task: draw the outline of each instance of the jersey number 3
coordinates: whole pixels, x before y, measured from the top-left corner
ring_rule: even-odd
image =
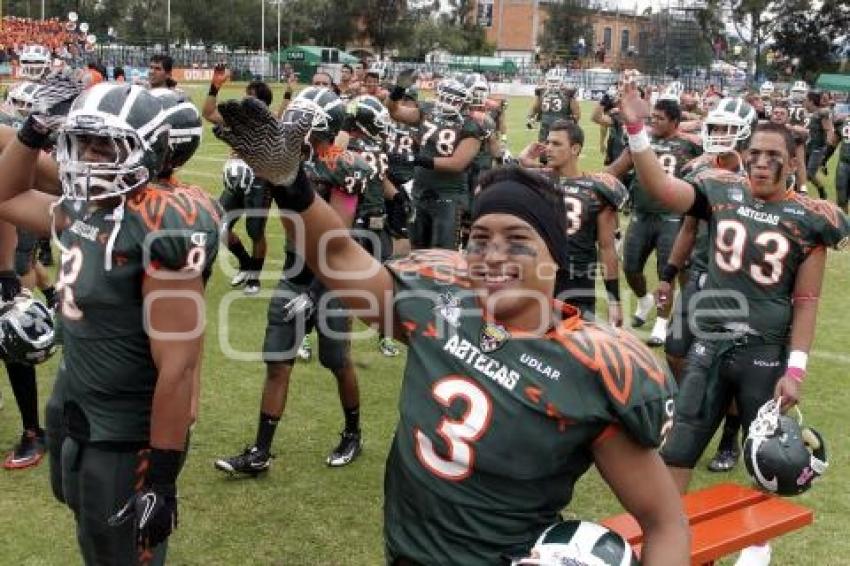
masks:
[[[80,274],[83,262],[83,257],[82,250],[78,247],[72,247],[62,251],[61,259],[61,266],[56,287],[61,293],[62,300],[61,307],[63,315],[69,319],[74,320],[82,319],[83,313],[76,304],[74,296],[73,286]]]
[[[470,379],[455,375],[451,375],[438,380],[432,387],[432,395],[437,402],[448,409],[456,399],[461,399],[466,405],[462,415],[458,420],[443,416],[437,426],[436,432],[444,441],[448,449],[446,457],[437,453],[431,440],[418,427],[414,428],[417,457],[422,465],[436,476],[449,481],[462,481],[471,475],[475,459],[474,443],[483,436],[490,424],[492,411],[492,403],[487,393],[477,384]]]

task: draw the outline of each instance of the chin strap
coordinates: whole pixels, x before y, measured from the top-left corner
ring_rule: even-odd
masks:
[[[57,231],[55,210],[67,199],[64,194],[57,200],[49,205],[49,213],[51,220],[51,239],[57,246],[63,254],[67,254],[69,251],[62,243]]]
[[[107,219],[111,219],[114,223],[113,227],[106,245],[104,261],[106,271],[111,271],[112,267],[112,254],[117,237],[120,230],[124,215],[126,199],[125,195],[121,193],[119,203],[113,210],[111,215],[107,216]]]

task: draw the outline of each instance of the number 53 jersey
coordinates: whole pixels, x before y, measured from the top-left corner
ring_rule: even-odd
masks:
[[[846,246],[850,228],[847,217],[834,204],[788,191],[780,201],[764,202],[752,196],[746,180],[737,174],[717,169],[707,169],[690,179],[697,192],[696,215],[709,221],[709,255],[708,278],[702,297],[694,307],[702,313],[697,319],[701,328],[710,331],[746,330],[761,335],[767,343],[782,344],[787,342],[792,316],[792,296],[798,270],[813,249],[820,247],[842,248]]]
[[[485,320],[465,276],[465,267],[458,253],[427,251],[388,264],[396,283],[395,316],[406,333],[409,349],[399,407],[400,418],[386,467],[385,490],[385,535],[389,562],[400,556],[419,564],[498,564],[502,555],[527,552],[540,532],[554,521],[571,498],[574,483],[592,465],[594,444],[621,430],[641,446],[658,447],[673,415],[674,384],[647,348],[629,335],[582,321],[574,308],[563,305],[564,319],[543,336],[533,337]]]

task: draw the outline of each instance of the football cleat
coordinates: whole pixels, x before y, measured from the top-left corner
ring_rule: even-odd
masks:
[[[3,467],[8,470],[29,468],[38,465],[41,461],[45,452],[45,434],[43,430],[39,431],[25,430],[22,434],[20,441],[4,461]]]
[[[341,434],[341,439],[338,445],[329,455],[327,459],[327,465],[333,467],[339,467],[347,465],[356,459],[362,451],[363,443],[362,437],[360,431],[353,432],[343,431]]]
[[[654,304],[653,297],[649,294],[647,294],[642,297],[638,298],[636,311],[632,321],[632,327],[639,328],[645,324],[649,314]]]
[[[398,356],[400,352],[398,347],[394,340],[388,337],[380,338],[379,345],[379,349],[382,355],[386,357],[394,357]]]
[[[238,287],[242,285],[247,282],[248,276],[248,272],[239,270],[236,274],[232,279],[230,283],[232,287]]]
[[[771,548],[769,544],[758,546],[750,546],[743,549],[735,563],[735,566],[769,566],[771,559]]]
[[[719,473],[731,471],[736,465],[740,455],[740,451],[736,448],[730,449],[721,449],[719,448],[714,456],[707,466],[708,470],[714,472]]]
[[[255,446],[250,446],[237,456],[216,460],[214,464],[216,469],[223,471],[232,475],[243,474],[255,476],[265,472],[270,468],[271,456],[268,452],[261,450]]]
[[[250,296],[256,295],[260,292],[261,288],[260,282],[256,277],[252,277],[247,280],[243,292],[245,295]]]
[[[570,520],[556,523],[545,530],[537,540],[532,548],[529,556],[512,560],[510,566],[558,566],[565,565],[622,566],[635,566],[639,563],[630,546],[621,535],[601,525],[588,521]]]
[[[231,100],[217,105],[224,122],[213,129],[213,134],[232,148],[254,171],[257,175],[276,185],[291,185],[295,180],[301,160],[301,151],[304,140],[313,127],[314,108],[303,108],[292,121],[285,123],[277,119],[263,102],[253,97],[248,97],[240,101]]]
[[[302,341],[297,352],[297,357],[304,361],[309,362],[312,358],[312,348],[310,338],[309,336],[305,336]]]

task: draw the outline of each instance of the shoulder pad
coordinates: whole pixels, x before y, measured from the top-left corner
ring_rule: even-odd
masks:
[[[612,414],[628,435],[644,446],[660,446],[666,422],[672,417],[676,384],[651,351],[633,335],[624,331],[618,332],[606,326],[591,322],[585,322],[571,331],[561,331],[554,333],[555,339],[578,361],[597,374],[607,395]]]
[[[150,238],[150,260],[167,269],[177,270],[189,268],[205,271],[216,256],[222,213],[219,205],[200,187],[179,183],[164,185],[152,183],[128,198],[126,208],[140,223],[146,239]]]
[[[596,182],[595,187],[598,193],[617,210],[621,209],[627,201],[629,197],[628,191],[621,181],[611,174],[604,172],[588,173],[589,178]]]
[[[421,277],[445,283],[466,287],[470,287],[466,263],[463,256],[457,251],[430,249],[413,251],[408,256],[387,262],[386,265],[389,270],[398,277]]]
[[[817,199],[797,193],[792,193],[792,199],[798,203],[816,219],[811,228],[814,233],[812,239],[821,244],[842,251],[850,241],[850,219],[833,203],[825,200]]]

